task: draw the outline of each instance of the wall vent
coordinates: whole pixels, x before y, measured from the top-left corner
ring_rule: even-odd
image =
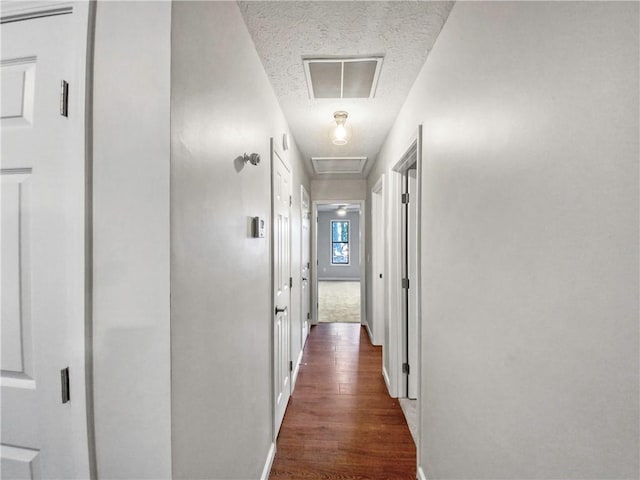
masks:
[[[363,172],[365,165],[367,161],[367,157],[312,157],[311,159],[314,170],[316,174],[332,174],[337,173],[341,174],[352,173],[358,174]]]
[[[303,60],[309,95],[310,99],[374,98],[383,58],[381,55],[363,58],[309,58]]]

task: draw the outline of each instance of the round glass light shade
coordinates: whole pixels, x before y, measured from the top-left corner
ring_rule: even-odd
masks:
[[[335,124],[330,130],[330,137],[333,144],[338,145],[343,145],[347,144],[350,139],[352,134],[351,127],[347,122],[348,113],[343,111],[339,111],[334,113]]]

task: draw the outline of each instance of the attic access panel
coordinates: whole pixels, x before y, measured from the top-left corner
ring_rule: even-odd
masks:
[[[367,157],[312,157],[311,159],[314,170],[316,174],[331,174],[342,173],[340,174],[353,173],[358,174],[363,172],[365,165],[367,161]]]
[[[327,58],[307,59],[303,60],[310,99],[334,98],[374,98],[383,57],[369,57],[367,58]]]

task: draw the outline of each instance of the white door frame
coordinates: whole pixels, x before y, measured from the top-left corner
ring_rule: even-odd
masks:
[[[387,207],[385,214],[387,219],[386,242],[387,247],[386,264],[387,279],[385,283],[387,294],[386,329],[388,329],[387,350],[383,349],[383,374],[390,395],[395,398],[403,397],[406,387],[402,370],[403,357],[402,310],[402,297],[403,293],[401,284],[402,274],[401,263],[402,259],[401,242],[401,212],[402,174],[390,170],[385,195],[385,203]]]
[[[301,200],[300,205],[300,239],[301,243],[300,247],[301,263],[300,268],[302,273],[305,268],[303,264],[302,252],[304,252],[305,246],[304,235],[302,233],[302,227],[307,215],[309,222],[309,242],[312,238],[312,221],[310,196],[305,187],[301,184],[300,189]],[[305,294],[305,290],[301,287],[300,300],[300,305],[303,325],[301,343],[301,355],[309,333],[312,320],[304,318]],[[313,269],[311,267],[312,261],[311,248],[311,244],[306,246],[309,250],[309,266],[307,270],[307,286],[306,293],[309,297],[308,300],[309,312],[311,315],[311,286],[312,282],[311,273]],[[301,277],[301,285],[303,281]]]
[[[422,144],[422,125],[419,124],[416,135],[408,148],[389,172],[389,182],[388,194],[384,197],[388,204],[388,214],[387,243],[388,247],[387,270],[389,280],[386,284],[388,288],[388,299],[389,339],[388,352],[383,352],[383,357],[388,356],[388,362],[383,361],[383,371],[391,397],[401,398],[406,397],[407,387],[407,374],[403,372],[403,364],[407,358],[406,327],[403,316],[404,293],[402,286],[402,234],[401,230],[402,222],[402,174],[415,162],[417,169],[417,194],[415,199],[417,207],[417,218],[421,218],[421,202],[422,192],[421,188],[422,162],[421,158]],[[421,322],[419,320],[416,333],[417,339],[418,358],[417,365],[411,365],[412,372],[418,379],[418,393],[420,389],[420,364],[421,360],[420,349]],[[417,228],[417,263],[421,265],[420,226]],[[420,293],[421,285],[420,268],[418,270],[418,276],[410,287]],[[421,320],[421,294],[417,295],[417,316]],[[389,368],[386,372],[387,363]]]
[[[386,285],[387,281],[386,264],[386,244],[384,237],[386,230],[386,216],[385,214],[386,206],[384,197],[385,193],[385,174],[382,174],[371,190],[371,196],[372,200],[371,205],[372,230],[371,246],[372,284],[371,288],[372,296],[372,312],[371,325],[373,332],[369,329],[369,333],[371,340],[374,345],[383,345],[384,341],[384,334],[387,303],[387,289]],[[381,282],[375,277],[382,275]]]
[[[358,240],[359,244],[360,280],[360,287],[361,295],[360,299],[361,313],[361,325],[367,325],[366,310],[366,287],[365,244],[364,240],[365,224],[365,206],[366,202],[363,200],[339,200],[331,199],[329,200],[312,200],[311,234],[312,241],[311,260],[312,273],[311,304],[311,324],[315,326],[318,322],[318,277],[317,273],[318,261],[317,249],[318,241],[317,237],[318,233],[317,227],[318,223],[318,205],[325,204],[346,204],[359,205],[360,211],[360,217],[359,236]]]

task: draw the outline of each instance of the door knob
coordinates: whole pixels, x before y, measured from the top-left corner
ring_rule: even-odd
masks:
[[[287,311],[287,307],[285,306],[284,308],[280,308],[276,306],[275,310],[275,314],[278,315],[280,313],[288,312]]]

